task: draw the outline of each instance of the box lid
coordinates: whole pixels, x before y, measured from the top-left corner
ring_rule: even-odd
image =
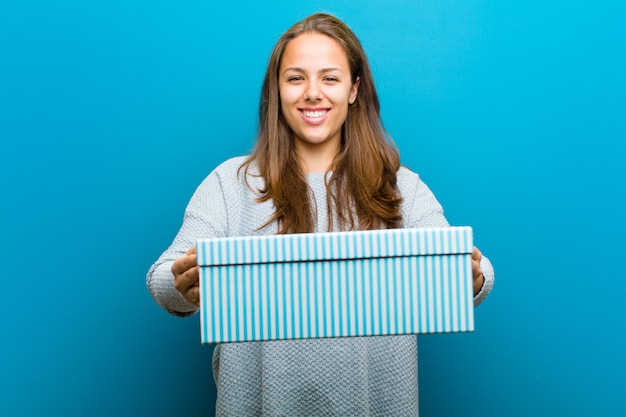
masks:
[[[196,244],[198,265],[203,266],[236,265],[289,262],[324,261],[355,259],[428,255],[441,255],[471,253],[473,248],[471,227],[390,229],[365,231],[337,232],[231,237],[199,239]]]

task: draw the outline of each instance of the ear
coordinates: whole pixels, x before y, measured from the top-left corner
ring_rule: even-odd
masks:
[[[352,86],[351,88],[349,100],[349,104],[353,104],[355,101],[357,97],[359,85],[360,85],[360,77],[357,77],[357,78],[355,82]]]

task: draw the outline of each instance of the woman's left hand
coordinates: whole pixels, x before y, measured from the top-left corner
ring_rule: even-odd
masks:
[[[484,276],[481,269],[480,265],[481,257],[482,259],[482,254],[478,248],[474,247],[472,255],[473,286],[474,295],[477,295],[480,291],[484,283]]]

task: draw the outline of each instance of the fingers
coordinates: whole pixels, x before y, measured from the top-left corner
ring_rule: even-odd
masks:
[[[174,286],[175,288],[184,295],[191,287],[199,285],[199,269],[197,266],[193,266],[182,273],[174,273],[174,279],[175,277]]]
[[[173,264],[171,269],[174,276],[174,286],[183,296],[189,302],[199,306],[200,297],[199,284],[199,269],[196,263],[196,254],[195,247],[191,247],[186,254],[176,260]]]
[[[472,267],[474,280],[475,280],[482,275],[482,271],[480,266],[480,262],[482,258],[482,254],[478,248],[474,247],[474,249],[472,255]]]
[[[194,266],[181,274],[175,274],[174,286],[183,296],[189,302],[199,306],[200,295],[199,288],[199,267]]]
[[[184,273],[190,269],[196,266],[196,255],[187,253],[175,261],[172,266],[172,272],[175,276],[180,275]]]
[[[200,289],[199,284],[197,284],[190,287],[189,288],[184,295],[185,299],[198,307],[200,306]]]
[[[474,295],[476,295],[481,289],[484,283],[484,276],[482,270],[480,266],[480,262],[482,258],[482,254],[478,248],[474,247],[472,255],[472,265],[473,279]]]

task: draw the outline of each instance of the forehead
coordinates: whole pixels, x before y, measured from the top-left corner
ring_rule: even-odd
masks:
[[[321,68],[337,68],[345,71],[349,70],[348,58],[341,45],[329,36],[317,33],[306,33],[296,37],[288,43],[283,53],[280,66],[281,71],[293,67],[308,69]]]

